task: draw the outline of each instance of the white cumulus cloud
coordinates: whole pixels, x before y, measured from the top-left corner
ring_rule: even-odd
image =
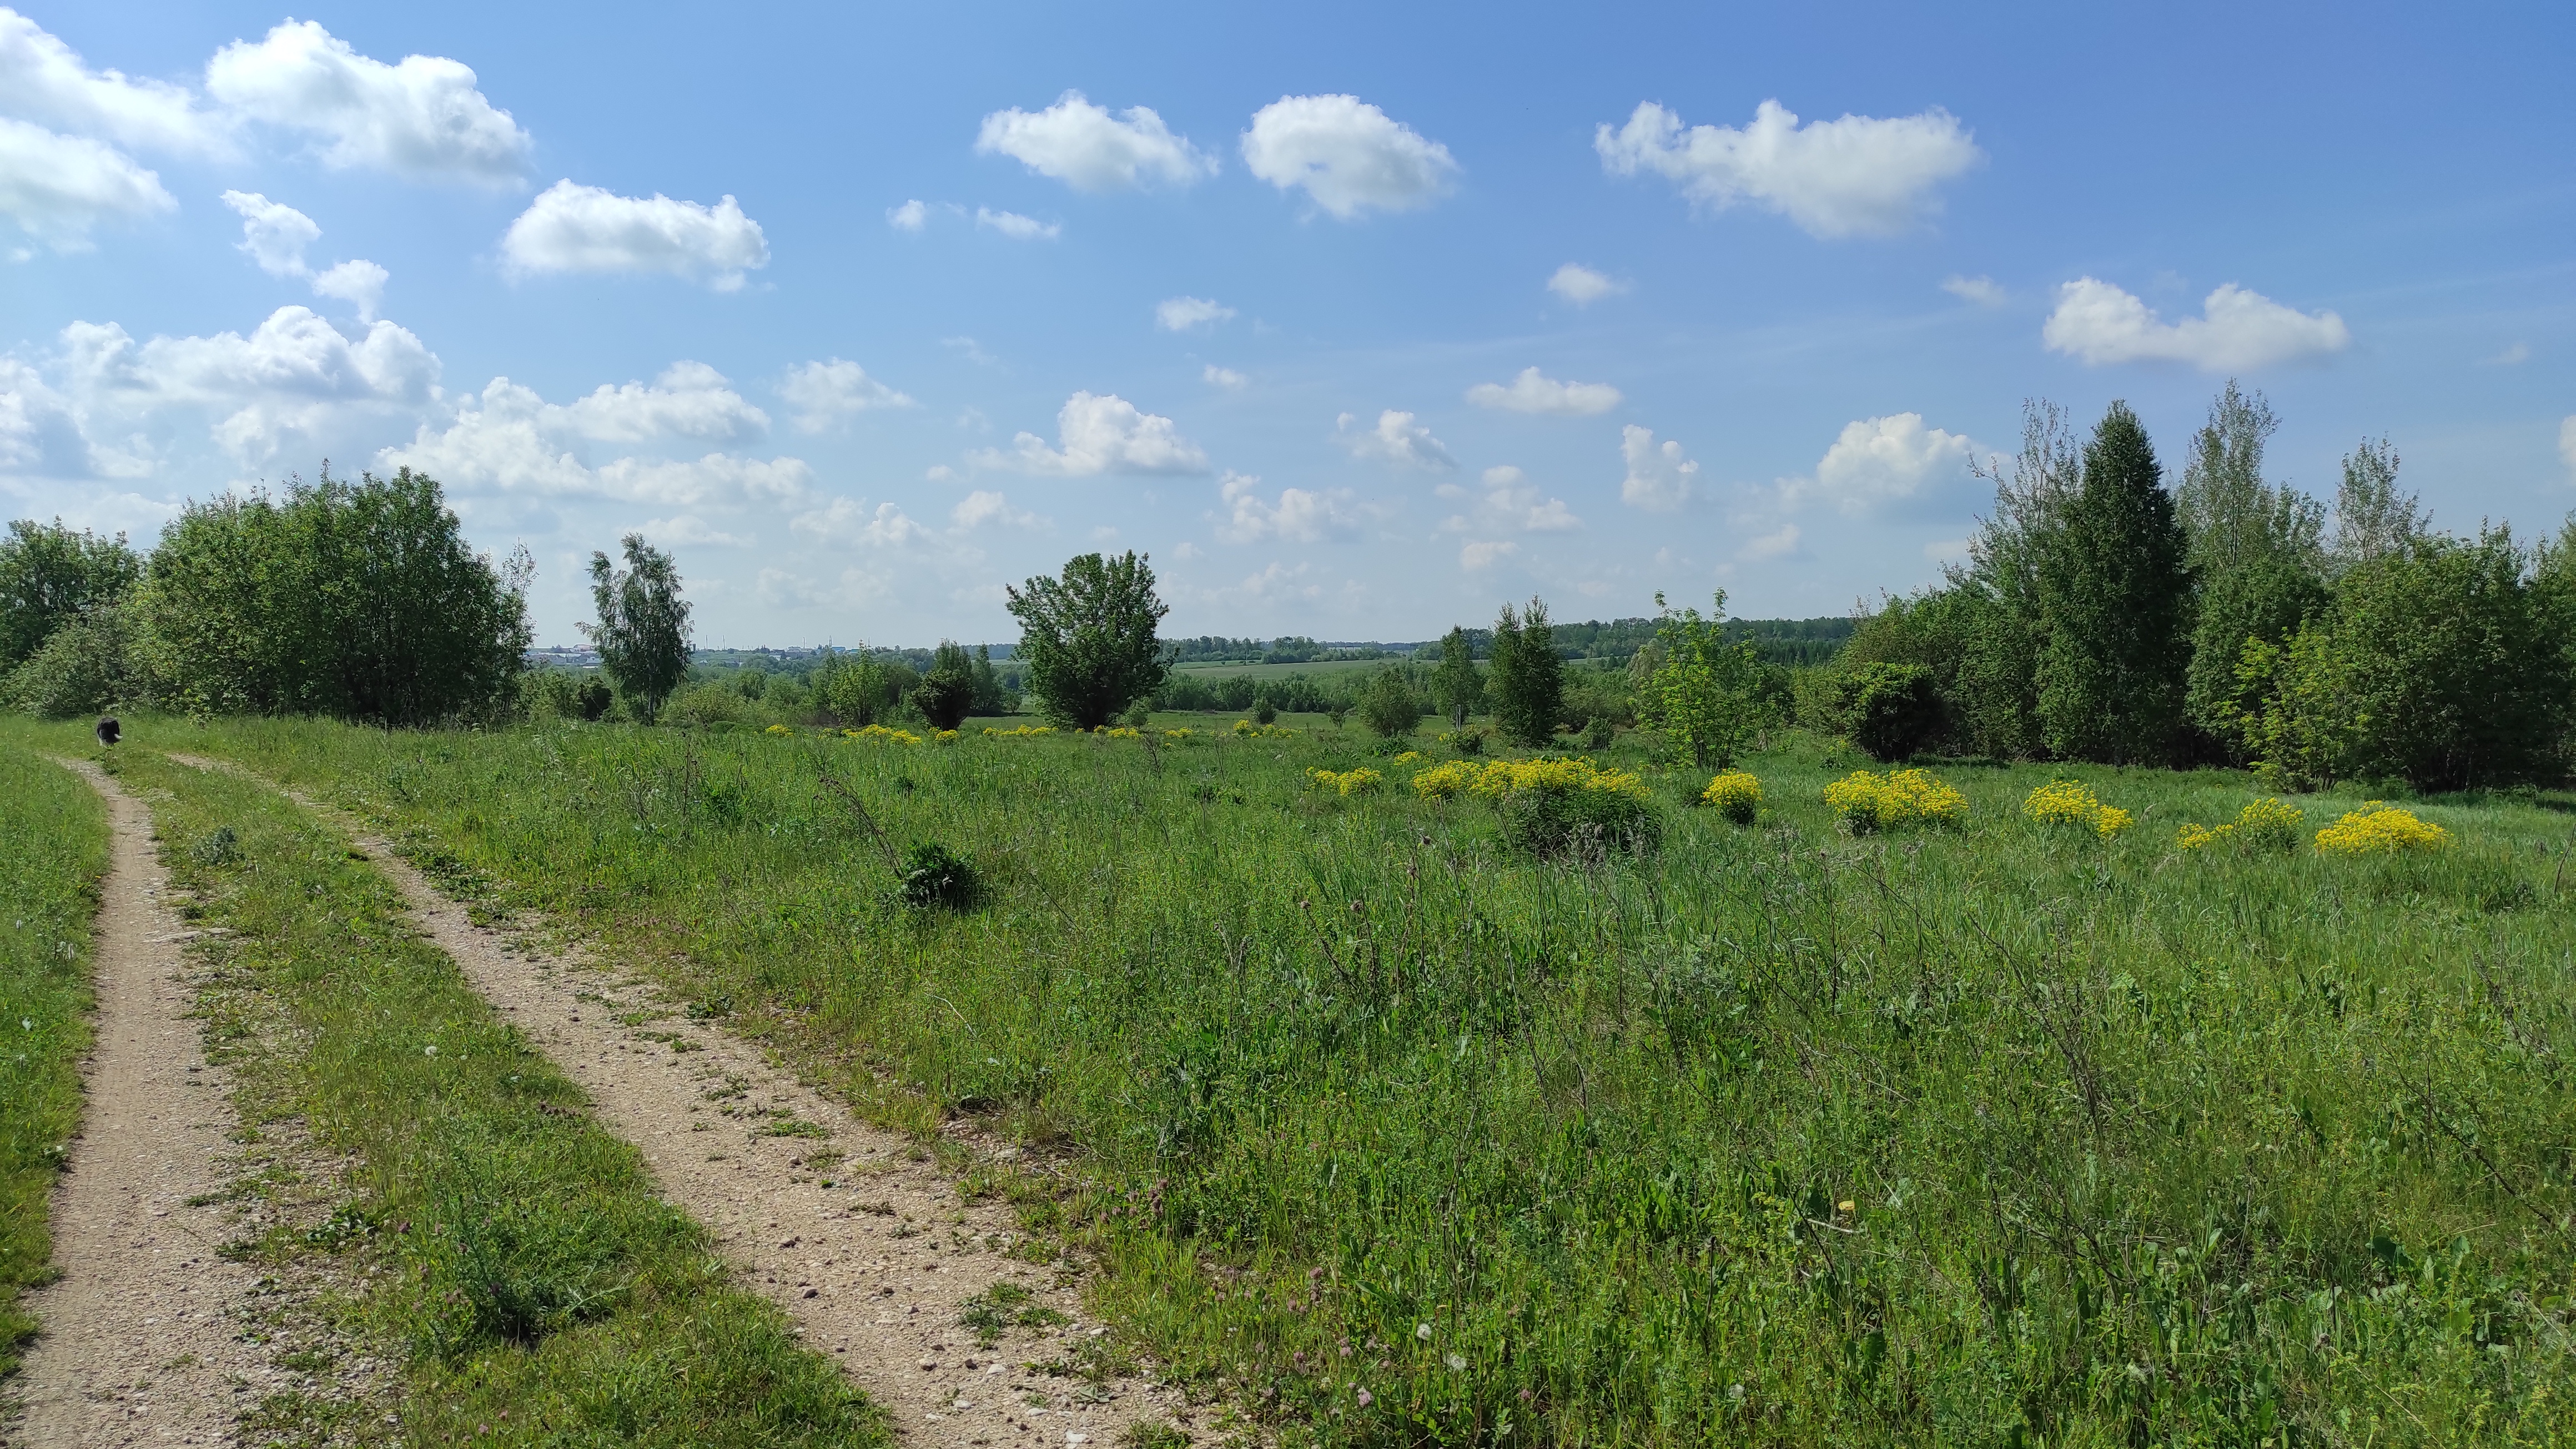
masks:
[[[217,101],[257,120],[317,137],[325,165],[382,169],[412,179],[458,180],[498,187],[517,185],[532,143],[529,135],[479,91],[473,70],[452,58],[411,55],[393,66],[360,54],[313,21],[278,24],[261,42],[236,41],[220,50],[207,66],[206,88]]]
[[[970,460],[980,466],[1013,468],[1033,474],[1055,476],[1089,476],[1105,473],[1187,474],[1206,471],[1207,459],[1203,449],[1180,434],[1172,418],[1143,412],[1119,396],[1075,392],[1058,413],[1059,446],[1051,449],[1041,437],[1024,431],[1016,434],[1011,451],[989,449],[970,454]]]
[[[1817,238],[1898,234],[1938,207],[1934,189],[1975,166],[1983,156],[1959,120],[1938,107],[1907,118],[1849,116],[1805,124],[1775,100],[1764,100],[1751,123],[1742,129],[1705,125],[1685,129],[1679,115],[1653,102],[1640,103],[1624,127],[1598,126],[1595,146],[1607,171],[1622,176],[1648,170],[1673,182],[1694,203],[1721,208],[1747,201],[1783,215]]]
[[[765,266],[770,256],[762,230],[728,194],[714,208],[661,196],[631,198],[564,180],[543,191],[510,226],[501,243],[506,267],[516,275],[576,272],[655,272],[705,279],[719,292],[743,286],[745,271]]]
[[[1603,273],[1578,263],[1567,262],[1551,275],[1546,285],[1548,290],[1579,306],[1628,290],[1627,284],[1615,280]]]
[[[175,209],[176,202],[153,173],[109,145],[86,137],[60,135],[32,123],[0,117],[0,211],[30,236],[59,250],[82,250],[91,229],[102,221],[130,219]]]
[[[1613,409],[1623,400],[1620,391],[1609,384],[1556,381],[1545,377],[1534,365],[1521,371],[1509,385],[1482,383],[1467,389],[1466,400],[1481,406],[1525,413],[1573,416],[1593,416]]]
[[[606,442],[639,442],[670,438],[731,439],[764,431],[768,416],[732,389],[726,376],[708,365],[685,360],[672,363],[652,384],[603,385],[562,408],[547,404],[538,415],[547,429]]]
[[[647,520],[637,530],[656,543],[667,546],[708,546],[741,547],[752,545],[756,540],[752,537],[724,532],[694,514],[682,513],[668,519]]]
[[[1356,457],[1373,458],[1425,471],[1444,472],[1455,468],[1455,461],[1448,451],[1410,411],[1383,410],[1373,428],[1355,430],[1356,416],[1345,412],[1337,417],[1336,436]]]
[[[1735,555],[1738,561],[1750,563],[1762,562],[1790,555],[1797,551],[1802,541],[1801,529],[1792,523],[1752,538],[1739,547]]]
[[[978,206],[976,214],[977,225],[997,231],[1013,241],[1054,240],[1061,232],[1061,223],[1043,223],[1021,214]]]
[[[951,510],[951,525],[962,532],[991,527],[1038,528],[1046,525],[1046,520],[1032,512],[1014,507],[1002,492],[990,490],[975,490]]]
[[[1155,110],[1141,106],[1128,108],[1121,117],[1091,102],[1076,90],[1067,90],[1055,105],[1034,113],[1013,108],[989,114],[982,120],[975,151],[1010,156],[1040,174],[1064,181],[1078,191],[1101,192],[1137,189],[1158,183],[1186,186],[1217,172],[1218,162],[1169,129]]]
[[[796,411],[794,424],[802,433],[820,433],[861,412],[879,409],[901,409],[919,406],[912,398],[867,375],[861,365],[835,357],[824,361],[808,362],[790,370],[777,391]]]
[[[1381,109],[1349,95],[1285,96],[1257,112],[1241,140],[1242,155],[1252,175],[1282,190],[1301,186],[1318,206],[1338,219],[1349,220],[1370,208],[1393,211],[1424,207],[1451,190],[1459,168],[1446,147],[1389,118]]]
[[[1670,512],[1684,507],[1694,495],[1700,465],[1687,457],[1680,443],[1670,440],[1657,444],[1652,430],[1633,424],[1623,427],[1621,448],[1626,468],[1621,494],[1624,503],[1651,512]]]
[[[1318,542],[1349,539],[1358,533],[1360,521],[1350,506],[1353,495],[1349,489],[1310,490],[1292,487],[1282,489],[1275,504],[1259,495],[1260,478],[1228,471],[1221,479],[1220,495],[1231,510],[1231,518],[1219,525],[1219,536],[1230,542],[1245,543],[1267,538],[1290,542]]]
[[[243,218],[244,240],[237,245],[269,275],[303,277],[308,271],[304,250],[320,238],[321,229],[309,216],[290,206],[272,201],[260,194],[227,189],[220,199]]]
[[[919,199],[910,199],[899,206],[888,210],[887,217],[889,225],[897,229],[917,233],[924,229],[928,218],[928,206]]]
[[[219,153],[227,149],[223,118],[202,109],[188,89],[160,81],[130,78],[115,70],[92,71],[68,45],[16,11],[0,7],[0,111],[128,145],[181,152]]]
[[[1969,302],[1988,307],[2002,306],[2008,299],[2006,290],[1987,276],[1968,277],[1954,274],[1940,283],[1942,290]]]
[[[1238,371],[1211,363],[1203,367],[1203,380],[1211,385],[1231,391],[1239,391],[1248,386],[1249,377]]]
[[[1882,504],[1916,496],[1928,488],[1969,479],[1978,448],[1968,437],[1925,426],[1921,414],[1909,412],[1849,422],[1825,453],[1811,477],[1786,480],[1782,487],[1783,501],[1792,508],[1813,502],[1830,504],[1846,516],[1858,517]]]
[[[93,418],[137,418],[172,407],[204,408],[225,414],[212,430],[214,440],[244,464],[274,457],[290,432],[312,437],[354,418],[412,415],[432,401],[440,364],[413,333],[389,321],[376,321],[353,339],[302,305],[279,308],[248,334],[153,338],[138,345],[118,324],[73,323],[62,332],[62,358],[70,392]]]
[[[1473,499],[1473,514],[1454,515],[1443,522],[1444,532],[1491,532],[1510,530],[1525,532],[1564,532],[1581,528],[1581,522],[1561,499],[1547,496],[1516,466],[1489,467],[1481,474],[1482,493],[1446,483],[1437,491],[1446,499]]]
[[[1460,552],[1460,567],[1472,571],[1480,571],[1519,553],[1518,545],[1508,541],[1472,540],[1462,545]]]
[[[2202,316],[2166,324],[2138,297],[2112,284],[2087,276],[2060,286],[2057,306],[2042,327],[2046,347],[2094,366],[2137,361],[2180,361],[2211,372],[2237,372],[2288,361],[2327,356],[2350,344],[2350,331],[2335,312],[2303,313],[2233,284],[2222,285],[2205,298]]]
[[[348,302],[362,321],[374,322],[384,288],[389,280],[389,271],[373,262],[361,258],[339,263],[314,276],[311,285],[315,294]]]
[[[1162,330],[1180,332],[1228,320],[1237,315],[1235,309],[1210,300],[1187,295],[1164,300],[1157,305],[1155,311],[1157,326]]]
[[[891,502],[880,502],[872,511],[861,501],[844,497],[833,499],[826,507],[797,516],[790,525],[797,531],[834,544],[859,543],[874,547],[903,547],[929,540],[933,535]]]

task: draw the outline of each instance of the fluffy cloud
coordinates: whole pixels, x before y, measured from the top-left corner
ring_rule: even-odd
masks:
[[[1785,481],[1782,498],[1792,508],[1811,502],[1829,503],[1846,516],[1859,517],[1883,503],[1914,497],[1929,487],[1968,480],[1978,448],[1969,438],[1939,429],[1926,429],[1921,414],[1909,412],[1848,423],[1820,461],[1812,477]]]
[[[891,502],[879,503],[872,511],[863,503],[846,497],[833,499],[826,507],[797,516],[790,525],[797,531],[832,544],[858,543],[874,547],[900,548],[929,540],[933,535]]]
[[[304,277],[309,271],[304,255],[305,249],[320,238],[321,228],[303,212],[258,194],[227,189],[220,199],[243,218],[244,238],[237,247],[252,257],[264,272],[274,276]]]
[[[912,398],[868,376],[858,364],[837,358],[809,363],[791,369],[777,391],[796,411],[795,426],[804,433],[820,433],[859,413],[870,410],[911,408],[919,406]]]
[[[1231,391],[1239,391],[1248,386],[1249,378],[1241,372],[1211,363],[1203,366],[1203,380],[1211,385]]]
[[[769,418],[730,388],[728,379],[712,367],[692,361],[678,361],[669,366],[653,384],[603,385],[566,406],[542,405],[536,415],[546,430],[604,442],[642,442],[668,438],[731,439],[765,430]]]
[[[1486,469],[1481,476],[1481,494],[1456,485],[1441,485],[1439,496],[1453,500],[1473,499],[1473,514],[1451,515],[1442,526],[1444,532],[1479,531],[1563,532],[1581,528],[1581,522],[1560,498],[1545,497],[1520,468],[1506,465]]]
[[[88,232],[102,221],[134,218],[175,209],[176,203],[155,175],[109,145],[86,137],[64,136],[20,120],[0,118],[0,210],[31,237],[64,251],[84,248]]]
[[[753,537],[723,532],[694,514],[682,513],[668,519],[648,520],[637,529],[655,543],[666,546],[712,546],[745,547],[757,542]]]
[[[327,166],[379,168],[412,179],[457,180],[497,187],[517,185],[532,141],[527,133],[479,92],[473,70],[453,59],[413,55],[392,66],[357,53],[314,21],[280,23],[260,42],[235,41],[217,53],[206,68],[207,91],[217,100],[254,119],[317,136]]]
[[[1244,543],[1270,538],[1288,542],[1317,542],[1348,539],[1357,535],[1360,521],[1350,508],[1351,490],[1343,489],[1315,491],[1291,487],[1282,490],[1276,503],[1266,502],[1258,493],[1260,478],[1229,472],[1221,479],[1221,496],[1231,510],[1231,520],[1220,524],[1218,534],[1229,542]]]
[[[1548,290],[1579,306],[1627,290],[1627,285],[1589,267],[1569,261],[1551,275],[1546,285]]]
[[[432,400],[439,363],[414,334],[388,321],[377,321],[352,340],[304,306],[281,307],[247,336],[229,331],[209,337],[155,337],[139,345],[117,324],[74,323],[62,333],[64,365],[72,393],[93,417],[135,417],[175,406],[230,410],[213,431],[214,439],[245,464],[273,457],[290,431],[313,436],[349,416],[414,412]]]
[[[1062,180],[1078,191],[1101,192],[1138,189],[1158,182],[1186,186],[1219,170],[1217,161],[1170,131],[1155,110],[1140,106],[1127,109],[1123,119],[1088,101],[1079,91],[1067,90],[1055,105],[1035,114],[1014,108],[985,116],[975,146],[976,152],[1011,156],[1039,174]]]
[[[1466,400],[1481,406],[1525,413],[1591,417],[1618,406],[1623,396],[1614,386],[1601,383],[1561,382],[1544,377],[1535,365],[1525,369],[1509,384],[1479,383],[1466,391]]]
[[[36,368],[12,358],[0,357],[0,474],[78,479],[94,472],[89,443],[69,399],[48,385]]]
[[[1031,217],[1011,212],[979,207],[976,213],[976,225],[994,230],[1010,239],[1022,241],[1055,239],[1061,232],[1061,223],[1040,223]]]
[[[811,469],[792,456],[760,461],[719,452],[688,460],[621,456],[593,468],[582,456],[581,443],[637,444],[682,440],[724,440],[763,429],[767,417],[732,391],[721,374],[701,364],[682,361],[665,370],[655,383],[603,386],[565,406],[547,403],[531,389],[497,377],[477,397],[469,393],[446,428],[422,425],[411,445],[386,449],[378,459],[385,468],[408,465],[440,478],[458,490],[603,498],[691,510],[802,506],[812,496]]]
[[[48,122],[129,145],[184,152],[222,152],[226,147],[222,119],[201,109],[186,89],[154,80],[129,78],[115,70],[93,71],[63,42],[15,11],[0,8],[0,108],[27,119]]]
[[[1414,413],[1389,409],[1382,412],[1373,429],[1353,430],[1356,416],[1345,412],[1337,417],[1336,436],[1357,457],[1377,459],[1425,471],[1444,472],[1455,468],[1455,460],[1425,425],[1417,424]]]
[[[2042,329],[2046,347],[2095,366],[2136,361],[2184,362],[2211,372],[2243,371],[2282,362],[2330,355],[2350,345],[2350,331],[2335,312],[2302,313],[2232,284],[2222,285],[2205,298],[2203,316],[2165,324],[2142,300],[2112,284],[2087,276],[2061,286],[2057,305]]]
[[[1181,296],[1162,301],[1155,308],[1157,326],[1162,330],[1180,332],[1230,319],[1236,315],[1236,310],[1211,300],[1188,296]]]
[[[1166,474],[1205,472],[1208,462],[1202,448],[1180,435],[1172,418],[1145,413],[1116,395],[1095,395],[1086,391],[1073,394],[1059,412],[1059,448],[1050,449],[1042,438],[1024,431],[1016,434],[1012,451],[981,450],[969,456],[979,466],[1013,468],[1034,474],[1057,476],[1089,476],[1108,472]]]
[[[1693,496],[1700,464],[1686,457],[1682,445],[1670,439],[1658,445],[1650,429],[1632,424],[1622,429],[1622,452],[1627,470],[1622,486],[1622,502],[1652,512],[1670,512],[1682,508]]]
[[[335,298],[350,303],[362,321],[373,323],[383,290],[389,279],[388,271],[372,261],[357,259],[339,263],[314,277],[311,284],[316,295]]]
[[[1940,283],[1942,290],[1969,302],[1988,307],[2001,306],[2007,301],[2007,295],[2004,289],[1987,276],[1969,277],[1954,274]]]
[[[2572,474],[2576,474],[2576,414],[2562,420],[2559,435],[2559,454]]]
[[[1750,539],[1738,548],[1734,557],[1740,562],[1757,563],[1791,555],[1798,550],[1802,541],[1801,531],[1796,524],[1784,524],[1777,529]]]
[[[991,527],[1037,528],[1045,525],[1046,520],[1031,512],[1013,507],[1000,491],[978,490],[971,493],[951,510],[951,525],[962,532]]]
[[[1242,154],[1252,175],[1282,190],[1301,186],[1318,206],[1338,219],[1349,220],[1369,208],[1393,211],[1424,207],[1452,189],[1459,168],[1447,149],[1386,116],[1382,110],[1348,95],[1287,96],[1259,110],[1241,141]]]
[[[1745,129],[1703,125],[1685,130],[1678,115],[1653,102],[1640,103],[1624,127],[1598,126],[1595,146],[1607,171],[1622,176],[1649,170],[1673,182],[1695,203],[1721,208],[1748,201],[1784,215],[1817,238],[1898,234],[1938,207],[1935,188],[1974,167],[1983,156],[1957,118],[1938,108],[1904,118],[1845,117],[1807,124],[1773,100],[1765,100]]]
[[[1472,571],[1480,571],[1518,553],[1518,544],[1506,541],[1477,540],[1463,544],[1460,553],[1460,567]]]
[[[515,275],[572,272],[657,272],[707,280],[719,292],[742,287],[746,270],[764,266],[770,258],[763,231],[728,194],[714,208],[657,195],[647,199],[621,197],[601,188],[577,185],[566,178],[540,194],[511,225],[501,242],[505,265]]]
[[[928,206],[919,199],[913,199],[887,211],[888,224],[896,229],[918,233],[925,229],[928,216]]]

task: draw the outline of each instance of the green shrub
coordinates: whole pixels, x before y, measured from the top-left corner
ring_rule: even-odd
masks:
[[[1907,760],[1937,739],[1943,723],[1943,710],[1932,670],[1922,665],[1875,663],[1854,667],[1840,680],[1842,730],[1876,762]]]
[[[917,908],[967,909],[975,902],[980,890],[980,880],[971,863],[936,842],[916,843],[905,852],[899,871],[899,895],[905,905]]]
[[[755,713],[738,691],[720,683],[709,682],[687,687],[672,696],[663,714],[674,725],[705,727],[722,723],[739,724],[752,721]]]
[[[1424,712],[1421,702],[1397,670],[1387,669],[1377,673],[1361,693],[1358,708],[1362,721],[1381,736],[1391,738],[1408,735],[1416,728]]]
[[[102,711],[118,705],[148,702],[149,692],[133,663],[132,634],[129,615],[116,605],[105,605],[90,610],[59,627],[35,652],[0,681],[0,696],[16,707],[43,718],[61,718]]]

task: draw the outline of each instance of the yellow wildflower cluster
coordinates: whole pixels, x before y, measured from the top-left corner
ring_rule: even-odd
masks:
[[[915,746],[923,742],[921,738],[907,731],[872,724],[858,730],[844,730],[845,737],[856,740],[868,740],[883,743],[898,743]]]
[[[1307,771],[1310,789],[1332,792],[1345,797],[1375,793],[1382,787],[1383,776],[1375,769],[1358,768],[1339,773],[1322,769],[1311,769]]]
[[[1733,770],[1716,775],[1699,797],[1702,802],[1717,809],[1723,817],[1737,824],[1751,825],[1758,817],[1763,798],[1759,780],[1749,772]]]
[[[1192,729],[1185,727],[1178,728],[1167,728],[1161,731],[1164,738],[1175,741],[1190,739],[1195,733]]]
[[[1241,737],[1292,737],[1295,732],[1283,726],[1275,725],[1260,725],[1248,719],[1237,719],[1232,728],[1232,733]]]
[[[1968,806],[1963,794],[1920,769],[1906,769],[1879,776],[1863,769],[1825,787],[1826,804],[1855,833],[1892,829],[1909,824],[1957,825],[1964,820]]]
[[[763,734],[778,736],[788,736],[794,733],[786,724],[772,724],[764,730]]]
[[[1413,750],[1407,750],[1394,757],[1392,763],[1396,765],[1408,765],[1426,758],[1421,752]]]
[[[2103,839],[2110,839],[2134,825],[2133,815],[2124,809],[2103,804],[2089,787],[2075,780],[2058,779],[2033,790],[2024,802],[2023,811],[2035,821],[2049,825],[2072,824],[2088,829]]]
[[[945,746],[957,743],[962,737],[961,732],[954,729],[941,729],[932,738],[935,743]]]
[[[2402,853],[2412,851],[2438,851],[2451,844],[2451,834],[2441,826],[2421,820],[2408,811],[2372,800],[2317,833],[2316,846],[2321,853],[2342,854]]]
[[[1142,730],[1132,727],[1105,727],[1096,732],[1103,737],[1117,739],[1142,739]]]
[[[1029,738],[1053,735],[1057,730],[1052,726],[1039,725],[1035,726],[1021,726],[1006,730],[993,727],[985,727],[982,732],[984,736],[996,738]]]
[[[2303,812],[2277,799],[2268,797],[2246,804],[2236,821],[2211,828],[2189,823],[2178,828],[2177,848],[2188,851],[2206,850],[2224,846],[2255,849],[2287,850],[2296,848]]]
[[[1524,791],[1563,793],[1586,791],[1622,794],[1643,800],[1651,797],[1641,778],[1629,771],[1598,769],[1587,759],[1494,760],[1480,765],[1459,760],[1437,765],[1414,776],[1412,784],[1418,796],[1445,800],[1463,792],[1493,797]]]

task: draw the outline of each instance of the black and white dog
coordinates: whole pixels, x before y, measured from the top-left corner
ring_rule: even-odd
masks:
[[[118,720],[113,717],[106,717],[99,720],[95,732],[101,746],[113,746],[119,742],[121,732]]]

